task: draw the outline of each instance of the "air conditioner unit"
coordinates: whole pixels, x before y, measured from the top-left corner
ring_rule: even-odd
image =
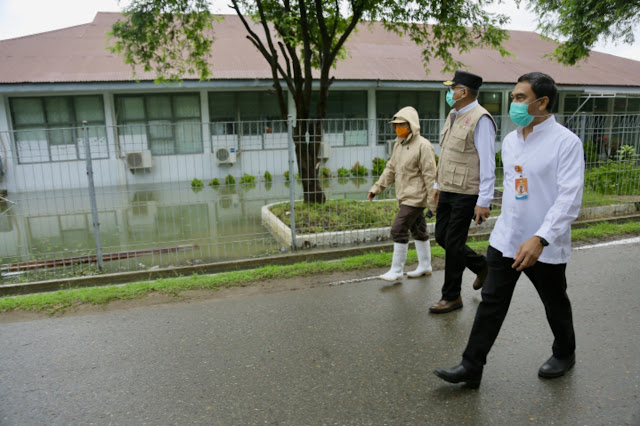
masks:
[[[388,140],[386,143],[386,152],[387,158],[390,158],[393,152],[393,149],[395,145],[395,139],[391,140]]]
[[[320,159],[329,159],[331,151],[331,146],[329,142],[322,142],[318,144],[317,158]]]
[[[125,161],[127,166],[130,170],[152,168],[152,158],[150,150],[142,150],[144,151],[127,152],[125,156]]]
[[[220,147],[215,149],[214,153],[215,155],[216,164],[234,164],[236,161],[236,148],[232,147]]]

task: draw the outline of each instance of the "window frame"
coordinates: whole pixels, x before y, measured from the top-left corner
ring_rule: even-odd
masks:
[[[199,92],[173,92],[169,93],[129,93],[117,94],[113,97],[116,110],[116,121],[118,129],[127,126],[144,126],[147,146],[154,156],[175,155],[187,155],[200,154],[204,153],[204,143],[201,124],[202,120],[201,99]],[[197,127],[200,133],[199,142],[199,149],[187,152],[180,152],[177,138],[178,128],[181,123],[185,125],[190,124]],[[176,114],[175,102],[178,97],[192,97],[197,100],[197,115],[189,116],[184,116]],[[143,118],[126,119],[121,113],[124,100],[138,98],[142,100],[142,108]],[[169,113],[168,117],[156,118],[158,117],[150,117],[149,103],[158,98],[169,97]],[[170,127],[170,136],[162,136],[154,135],[151,128],[154,126]],[[154,151],[154,142],[168,142],[172,141],[173,152],[159,152],[158,147],[161,144],[157,143]],[[166,122],[166,124],[155,123],[157,122]]]
[[[83,158],[77,141],[84,137],[82,130],[83,120],[79,119],[75,101],[80,98],[94,98],[98,100],[98,109],[102,114],[102,121],[94,120],[86,120],[90,131],[94,129],[102,129],[106,141],[106,114],[103,95],[97,94],[81,94],[83,95],[17,96],[8,98],[11,123],[13,132],[13,141],[15,145],[19,164],[30,164],[56,162],[77,161]],[[22,161],[18,144],[29,139],[19,140],[19,133],[29,131],[43,131],[47,147],[46,151],[47,159],[43,161]],[[41,113],[44,121],[40,123],[17,124],[15,102],[24,100],[36,100],[39,104]],[[71,120],[51,122],[47,110],[47,100],[54,100],[59,99],[65,101]],[[71,144],[75,153],[75,158],[59,159],[53,159],[52,147],[59,147]],[[67,143],[57,143],[52,141],[52,135],[56,132],[67,132],[71,133],[71,141]],[[107,150],[106,156],[96,158],[110,158]]]

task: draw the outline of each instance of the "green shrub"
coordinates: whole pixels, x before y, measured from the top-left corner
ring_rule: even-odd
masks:
[[[495,168],[502,168],[503,166],[502,156],[501,151],[496,151],[495,154]]]
[[[272,182],[272,176],[270,172],[265,170],[264,177],[265,182]]]
[[[368,176],[368,171],[366,167],[362,166],[361,166],[359,162],[356,162],[352,168],[351,173],[353,177],[359,177]]]
[[[375,176],[380,176],[383,172],[386,166],[387,162],[385,159],[376,157],[372,160],[373,165],[372,166],[372,175]]]
[[[585,176],[585,185],[597,192],[603,194],[628,195],[637,195],[640,191],[639,185],[640,179],[640,167],[635,166],[631,163],[625,162],[616,162],[610,161],[598,167],[592,168],[586,171]]]
[[[210,181],[208,185],[211,186],[216,187],[220,185],[218,178],[214,178]]]
[[[285,171],[284,173],[285,181],[288,182],[289,182],[289,171]],[[296,173],[295,178],[298,181],[302,180],[301,179],[299,173]]]
[[[191,181],[191,187],[198,188],[203,186],[203,181],[199,179],[195,178]]]
[[[591,165],[595,165],[599,162],[600,153],[598,149],[598,145],[591,141],[585,141],[583,149],[584,147],[585,161],[587,166]]]
[[[635,147],[631,145],[623,145],[621,146],[620,146],[617,152],[617,157],[618,161],[629,161],[633,159],[635,157],[636,153]]]
[[[339,178],[345,178],[349,177],[351,173],[350,172],[348,169],[342,167],[338,169],[337,172]]]
[[[225,177],[225,184],[228,185],[234,185],[236,182],[234,177],[230,174]]]
[[[318,177],[321,178],[329,178],[331,177],[331,173],[330,169],[326,167],[322,167],[319,171],[319,173]]]
[[[245,173],[240,179],[240,184],[250,184],[255,182],[255,176],[250,175]]]

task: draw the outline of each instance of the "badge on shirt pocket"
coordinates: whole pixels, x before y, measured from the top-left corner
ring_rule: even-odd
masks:
[[[520,200],[527,199],[528,197],[528,187],[527,178],[517,178],[515,181],[516,200]]]

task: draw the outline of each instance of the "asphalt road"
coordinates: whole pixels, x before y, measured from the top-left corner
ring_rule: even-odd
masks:
[[[429,305],[438,299],[444,273],[391,286],[373,280],[281,293],[171,304],[93,314],[0,324],[0,425],[68,424],[206,424],[219,425],[272,424],[300,425],[341,424],[460,424],[481,425],[558,424],[563,425],[640,424],[640,242],[625,245],[575,250],[568,268],[569,292],[573,305],[578,346],[576,367],[565,377],[548,381],[537,377],[537,368],[551,355],[552,336],[545,319],[543,307],[527,277],[521,276],[507,320],[488,359],[480,389],[473,390],[441,381],[431,373],[437,367],[448,367],[459,363],[481,294],[471,289],[473,274],[466,274],[463,292],[464,309],[439,317],[426,312]]]

